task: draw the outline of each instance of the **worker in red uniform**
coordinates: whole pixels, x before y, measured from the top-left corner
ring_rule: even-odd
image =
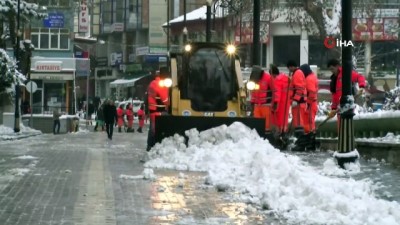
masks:
[[[142,130],[144,126],[145,120],[145,114],[144,107],[143,103],[140,107],[140,108],[137,113],[139,124],[139,128],[136,130],[140,133],[144,132]]]
[[[259,80],[256,83],[256,87],[251,93],[251,99],[250,101],[253,107],[253,116],[256,118],[261,118],[265,119],[265,134],[268,135],[271,133],[271,113],[272,91],[272,78],[270,74],[263,70],[260,70]]]
[[[289,94],[288,96],[289,91],[289,87],[290,79],[288,75],[284,73],[280,73],[279,69],[274,65],[270,65],[270,74],[272,75],[273,79],[272,116],[272,124],[273,130],[275,137],[275,143],[276,147],[283,148],[287,145],[287,137],[286,135],[288,131],[288,120],[290,107]]]
[[[315,128],[316,130],[315,123],[315,119],[318,109],[318,98],[317,100],[319,83],[318,80],[317,75],[313,72],[308,64],[304,64],[299,67],[305,75],[306,82],[307,98],[307,107],[303,114],[304,136],[302,136],[305,150],[316,150]]]
[[[125,114],[124,112],[123,105],[120,105],[117,110],[117,120],[118,132],[122,132],[122,126],[124,126],[124,114]]]
[[[287,64],[287,68],[289,69],[291,76],[291,81],[289,87],[289,95],[291,104],[292,116],[292,125],[295,129],[295,135],[299,134],[304,133],[304,129],[302,116],[306,108],[307,94],[306,87],[306,83],[304,73],[297,67],[297,63],[291,59]]]
[[[288,67],[291,77],[291,81],[289,87],[289,93],[291,105],[291,109],[292,117],[291,127],[294,127],[294,135],[297,139],[295,143],[295,147],[292,148],[293,151],[304,151],[304,145],[302,141],[304,134],[304,127],[303,114],[305,114],[307,97],[306,84],[304,73],[297,67],[297,63],[293,60],[289,60],[287,64],[287,69]]]
[[[327,65],[332,74],[330,78],[330,90],[332,99],[331,106],[331,110],[328,114],[328,118],[332,118],[337,114],[340,103],[340,99],[342,96],[342,68],[339,61],[335,59],[331,59],[328,63]],[[364,76],[353,70],[351,76],[351,81],[354,87],[355,83],[358,83],[359,88],[358,93],[353,93],[353,95],[358,95],[356,96],[362,95],[363,92],[366,85],[365,78]],[[340,119],[338,113],[338,129],[339,127],[339,123]]]
[[[128,132],[134,132],[133,125],[134,116],[133,113],[132,104],[130,103],[128,103],[126,107],[126,108],[125,112],[128,123],[127,133]]]
[[[169,75],[168,69],[163,67],[159,69],[161,70],[155,74],[155,78],[149,85],[147,91],[147,100],[148,108],[150,116],[150,127],[148,135],[147,146],[147,152],[155,145],[155,118],[168,111],[169,103],[169,88],[163,85],[163,79],[167,78]]]

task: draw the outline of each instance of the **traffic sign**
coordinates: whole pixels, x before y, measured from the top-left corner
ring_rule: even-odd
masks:
[[[25,86],[27,90],[29,93],[33,93],[36,92],[37,88],[37,84],[33,81],[29,81]]]

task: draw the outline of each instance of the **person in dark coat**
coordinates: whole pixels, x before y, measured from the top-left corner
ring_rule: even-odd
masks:
[[[109,139],[112,140],[114,123],[117,119],[116,107],[113,101],[111,100],[109,100],[104,106],[103,111],[104,121],[106,125],[106,129],[107,133]]]

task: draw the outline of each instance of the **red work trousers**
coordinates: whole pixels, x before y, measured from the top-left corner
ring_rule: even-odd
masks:
[[[303,118],[304,130],[306,134],[311,133],[309,132],[314,132],[316,128],[315,125],[315,119],[317,112],[318,108],[318,104],[317,101],[307,105],[307,109],[305,110],[303,114]]]
[[[256,105],[258,104],[254,105],[253,114],[254,117],[257,118],[265,118],[265,131],[270,131],[271,129],[271,106],[266,104],[264,104]]]
[[[296,106],[291,108],[292,116],[292,127],[295,128],[300,127],[304,127],[303,117],[306,110],[306,104],[304,103],[302,103]]]
[[[153,133],[154,135],[155,133],[155,121],[156,117],[161,115],[161,112],[151,112],[150,115],[150,122],[151,126],[150,128]]]

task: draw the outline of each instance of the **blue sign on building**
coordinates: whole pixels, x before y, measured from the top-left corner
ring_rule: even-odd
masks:
[[[64,26],[64,14],[62,13],[48,13],[48,15],[43,21],[44,27],[49,28],[63,28]]]

